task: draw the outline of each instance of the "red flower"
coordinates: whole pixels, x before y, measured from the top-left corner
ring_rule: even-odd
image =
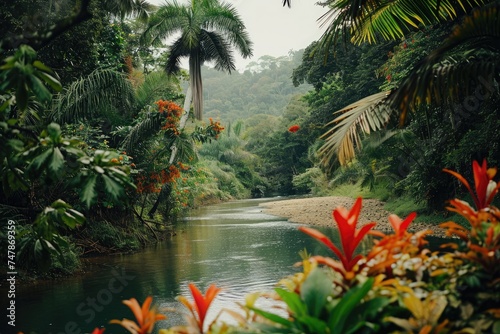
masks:
[[[103,334],[105,330],[105,328],[100,328],[102,329],[96,328],[95,328],[91,334]]]
[[[293,125],[289,127],[288,131],[292,133],[293,133],[297,132],[300,128],[300,126],[298,125]]]
[[[498,184],[492,180],[497,173],[497,168],[487,168],[487,163],[484,159],[481,167],[477,161],[473,161],[473,171],[474,179],[475,193],[466,179],[458,173],[447,169],[442,170],[453,175],[463,183],[471,195],[476,206],[477,210],[481,210],[489,206],[500,189],[500,181]]]
[[[362,255],[353,256],[357,247],[365,236],[376,224],[373,222],[365,225],[360,229],[356,229],[356,225],[358,220],[362,204],[362,199],[360,196],[349,211],[343,207],[338,207],[333,211],[333,215],[338,227],[343,251],[342,252],[332,243],[330,239],[320,232],[314,229],[306,227],[299,227],[299,230],[309,235],[323,243],[335,253],[342,263],[344,270],[350,272],[356,264],[362,257]],[[335,269],[339,269],[337,268],[331,266]]]

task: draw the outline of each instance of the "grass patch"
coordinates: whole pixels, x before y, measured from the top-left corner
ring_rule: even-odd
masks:
[[[356,198],[360,196],[361,196],[365,198],[365,192],[360,185],[360,182],[353,184],[348,183],[335,186],[328,192],[328,196],[343,196],[352,198]]]

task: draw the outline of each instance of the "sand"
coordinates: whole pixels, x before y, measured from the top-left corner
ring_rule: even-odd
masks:
[[[321,226],[336,226],[333,220],[332,213],[335,208],[339,206],[343,206],[350,209],[354,203],[354,199],[348,197],[334,196],[326,197],[313,197],[282,200],[262,203],[259,205],[264,208],[263,212],[273,215],[286,218],[291,222],[302,224]],[[361,213],[358,222],[358,227],[370,222],[377,222],[375,229],[385,232],[391,232],[392,228],[387,218],[391,213],[384,209],[385,202],[373,199],[363,199]],[[413,232],[426,229],[432,230],[434,236],[444,236],[444,231],[440,228],[432,224],[428,224],[419,222],[410,224],[409,231]]]

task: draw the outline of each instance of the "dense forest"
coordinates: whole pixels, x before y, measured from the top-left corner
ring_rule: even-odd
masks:
[[[396,37],[379,32],[372,36],[364,30],[335,43],[327,38],[312,42],[308,47],[278,58],[265,56],[250,64],[242,74],[234,70],[230,60],[219,59],[230,43],[215,43],[216,54],[211,48],[185,49],[181,42],[167,46],[161,41],[171,27],[158,24],[175,13],[143,2],[106,1],[58,2],[49,7],[44,1],[19,1],[3,6],[1,13],[0,133],[2,190],[0,198],[2,225],[12,219],[18,226],[19,261],[29,275],[70,273],[78,268],[80,255],[135,251],[145,244],[175,233],[176,219],[193,207],[230,199],[282,195],[337,195],[378,197],[406,213],[414,209],[431,218],[445,213],[446,200],[465,190],[441,169],[455,169],[470,178],[471,161],[486,159],[491,166],[500,164],[500,112],[498,108],[498,47],[480,36],[489,32],[485,16],[484,31],[475,32],[460,10],[452,17],[405,30]],[[251,55],[251,36],[245,36],[243,24],[224,27],[230,34],[243,36],[234,45],[243,56]],[[180,57],[194,57],[188,70],[178,68]],[[8,247],[4,228],[0,234],[2,246]],[[212,40],[225,36],[206,33]],[[240,18],[231,11],[234,22]]]

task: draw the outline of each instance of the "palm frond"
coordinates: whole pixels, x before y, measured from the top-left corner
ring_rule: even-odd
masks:
[[[433,51],[429,55],[416,65],[411,73],[391,95],[387,102],[401,111],[401,123],[405,119],[408,112],[423,103],[444,103],[448,101],[455,101],[471,94],[481,86],[488,88],[493,93],[494,82],[500,73],[500,5],[492,5],[478,9],[464,19],[462,23],[455,27],[450,37],[445,41],[441,47]]]
[[[162,124],[163,120],[161,116],[158,112],[148,112],[145,117],[141,122],[130,128],[128,134],[122,142],[121,146],[127,151],[133,152],[136,145],[142,140],[150,137],[152,133],[155,133],[161,129]]]
[[[360,131],[366,134],[382,129],[387,123],[391,115],[396,111],[389,107],[385,102],[390,92],[379,92],[356,102],[334,113],[341,115],[326,125],[333,127],[320,137],[326,141],[320,148],[318,153],[321,158],[321,163],[326,167],[330,166],[334,159],[337,158],[340,164],[344,165],[355,157],[356,149],[361,149],[361,142]]]
[[[108,10],[122,18],[129,17],[134,17],[140,20],[146,22],[151,12],[154,10],[155,6],[149,3],[145,0],[109,0],[104,2]]]
[[[243,58],[251,57],[253,53],[252,50],[253,43],[250,39],[249,35],[246,30],[244,22],[238,14],[235,8],[231,4],[225,3],[219,3],[215,6],[208,7],[204,16],[205,23],[202,28],[209,31],[216,31],[220,36],[220,38],[226,41],[228,46],[234,46],[239,52]]]
[[[202,50],[201,54],[203,58],[201,63],[206,62],[215,61],[215,70],[230,72],[236,70],[235,60],[231,51],[230,44],[219,34],[215,32],[203,31],[201,35],[202,45]]]
[[[405,33],[422,25],[429,25],[450,18],[456,17],[456,11],[450,1],[444,0],[440,1],[439,10],[437,0],[426,0],[424,6],[422,2],[418,2],[411,0],[399,0],[397,1],[381,1],[379,5],[373,10],[363,16],[359,21],[352,38],[354,43],[359,44],[366,42],[373,43],[377,41],[377,36],[381,36],[384,40],[394,40],[403,37]]]
[[[150,18],[148,22],[148,26],[141,36],[141,43],[156,46],[161,45],[163,41],[178,32],[182,30],[190,25],[190,15],[189,8],[180,4],[176,0],[170,1],[159,7],[159,8]]]
[[[104,111],[113,110],[131,110],[135,102],[135,96],[132,86],[124,74],[111,70],[96,70],[87,77],[81,79],[74,82],[66,89],[62,92],[58,94],[54,100],[52,119],[58,122],[72,122],[89,117],[93,117],[100,114]]]
[[[349,35],[353,43],[360,44],[364,42],[375,43],[379,39],[392,40],[400,38],[406,33],[417,28],[421,25],[429,25],[456,18],[459,10],[468,11],[477,6],[488,4],[489,0],[428,0],[424,1],[402,0],[378,0],[374,1],[362,0],[328,1],[330,9],[319,20],[327,28],[322,37],[320,45],[321,49],[327,50],[338,42],[342,36],[345,41]]]
[[[181,62],[183,57],[189,57],[191,54],[191,50],[185,47],[182,38],[178,38],[170,45],[169,50],[169,56],[165,65],[165,71],[170,74],[177,73],[181,70]]]

